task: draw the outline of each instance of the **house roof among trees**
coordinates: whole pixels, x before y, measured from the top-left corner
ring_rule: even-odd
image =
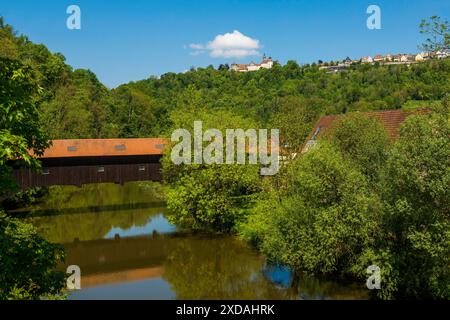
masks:
[[[361,114],[378,119],[383,124],[386,129],[389,136],[393,140],[398,138],[399,134],[399,128],[402,122],[410,115],[414,113],[422,113],[427,112],[428,109],[418,109],[410,111],[398,110],[386,110],[378,111],[362,112]],[[334,121],[342,117],[344,115],[329,115],[320,118],[315,125],[313,129],[308,136],[307,141],[311,140],[314,136],[314,140],[319,136],[326,130],[332,128]]]

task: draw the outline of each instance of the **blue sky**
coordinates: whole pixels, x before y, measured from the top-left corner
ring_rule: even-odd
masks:
[[[151,75],[160,75],[167,72],[182,72],[192,66],[200,67],[212,64],[216,66],[222,63],[259,61],[260,56],[245,56],[240,58],[219,53],[214,56],[211,44],[216,36],[239,31],[245,40],[258,41],[255,48],[246,53],[264,53],[283,63],[289,60],[295,60],[300,63],[341,59],[347,56],[353,58],[380,53],[412,53],[418,51],[417,46],[421,40],[418,29],[421,18],[437,15],[449,18],[450,0],[385,0],[307,1],[303,0],[245,1],[227,0],[190,1],[170,0],[70,0],[37,1],[33,0],[0,0],[0,14],[21,33],[28,35],[33,42],[45,44],[51,51],[64,53],[69,64],[76,68],[87,68],[96,73],[101,81],[110,88],[131,81],[147,78]],[[381,30],[369,30],[366,26],[367,15],[366,10],[371,3],[381,7]],[[81,30],[69,30],[66,26],[67,15],[66,10],[73,3],[81,8]]]

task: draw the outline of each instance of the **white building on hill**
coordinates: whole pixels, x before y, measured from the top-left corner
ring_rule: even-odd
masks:
[[[268,69],[272,68],[273,64],[273,61],[271,57],[266,58],[264,55],[262,62],[258,64],[253,62],[249,64],[238,64],[234,63],[230,66],[233,71],[242,72],[256,71],[262,68]]]
[[[364,63],[371,63],[373,62],[373,58],[370,56],[365,57],[361,58],[361,62]]]

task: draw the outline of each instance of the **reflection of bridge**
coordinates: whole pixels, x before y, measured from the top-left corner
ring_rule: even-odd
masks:
[[[160,159],[167,140],[160,138],[142,138],[138,139],[93,139],[71,140],[54,140],[51,147],[40,158],[42,165],[42,171],[38,172],[25,168],[17,169],[14,173],[21,190],[32,187],[58,185],[75,185],[79,186],[84,184],[110,182],[122,184],[131,181],[157,181],[161,180],[160,168],[161,170]]]
[[[163,263],[167,254],[167,246],[171,238],[175,235],[163,235],[155,234],[151,236],[142,236],[126,238],[104,239],[87,241],[76,241],[72,243],[64,245],[67,254],[65,264],[67,266],[72,264],[80,266],[82,273],[82,287],[87,287],[110,283],[122,282],[159,277],[163,276]]]
[[[9,211],[18,217],[31,216],[35,217],[48,216],[52,216],[74,214],[78,214],[98,212],[103,212],[101,213],[109,212],[126,211],[133,210],[133,211],[145,209],[160,209],[161,212],[164,211],[165,206],[165,202],[161,201],[157,201],[153,202],[137,202],[121,204],[100,205],[94,206],[78,207],[74,207],[50,209],[46,208],[38,209],[21,208],[14,210]]]
[[[122,282],[126,282],[147,279],[158,278],[162,277],[163,273],[163,266],[157,266],[155,267],[145,267],[143,268],[126,270],[122,271],[105,273],[82,275],[82,288],[92,287],[102,285]]]

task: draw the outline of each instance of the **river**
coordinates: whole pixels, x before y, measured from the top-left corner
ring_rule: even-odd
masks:
[[[315,277],[303,276],[294,283],[290,269],[268,265],[258,252],[234,236],[218,236],[178,232],[176,227],[166,220],[167,209],[164,204],[161,186],[155,183],[130,183],[122,186],[113,184],[86,185],[82,187],[52,187],[49,193],[33,206],[21,210],[26,220],[36,226],[40,234],[51,242],[62,244],[66,251],[66,262],[58,268],[64,270],[70,265],[78,265],[81,270],[81,290],[70,291],[68,299],[367,299],[368,291],[363,284],[354,284],[331,281]]]

